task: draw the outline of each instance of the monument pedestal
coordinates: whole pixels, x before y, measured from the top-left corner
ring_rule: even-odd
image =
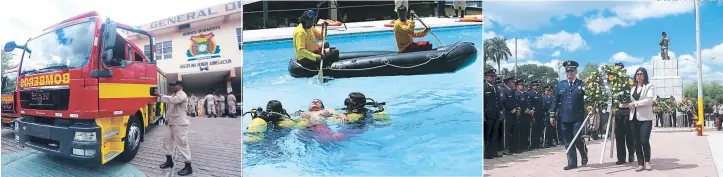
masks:
[[[653,65],[652,75],[650,75],[650,81],[655,87],[655,91],[657,96],[661,98],[670,98],[672,95],[678,103],[683,97],[683,89],[682,78],[679,74],[679,66],[677,60],[660,60],[656,59],[652,61]]]
[[[656,96],[659,96],[661,98],[669,98],[672,96],[675,100],[676,103],[678,103],[682,100],[683,96],[683,88],[682,77],[680,77],[679,70],[678,60],[665,60],[655,59],[652,61],[653,65],[652,76],[649,70],[650,83],[655,86],[655,90]],[[677,112],[676,121],[678,126],[682,126],[681,123],[680,117],[684,117],[681,112]],[[670,120],[664,120],[663,122],[668,126],[670,125]],[[664,117],[668,117],[667,115]]]

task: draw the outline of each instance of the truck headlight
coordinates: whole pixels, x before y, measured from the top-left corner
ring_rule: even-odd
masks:
[[[95,142],[96,140],[96,132],[75,132],[75,135],[74,140],[77,141],[84,141]]]

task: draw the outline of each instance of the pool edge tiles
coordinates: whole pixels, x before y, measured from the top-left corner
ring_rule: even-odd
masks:
[[[384,28],[382,29],[375,29],[364,31],[357,31],[345,33],[339,33],[333,34],[330,32],[327,37],[350,36],[362,35],[375,34],[391,32],[394,30],[391,28]],[[270,44],[279,43],[292,40],[291,34],[287,37],[271,39],[266,39],[247,41],[243,41],[241,45],[251,45]],[[460,28],[471,28],[479,25],[481,31],[483,24],[478,24],[463,24],[457,25],[439,26],[432,28],[438,30],[446,30]]]

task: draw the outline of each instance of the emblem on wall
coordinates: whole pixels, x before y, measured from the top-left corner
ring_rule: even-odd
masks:
[[[207,34],[202,34],[195,36],[190,36],[191,43],[189,48],[187,51],[188,61],[211,59],[220,57],[220,46],[216,45],[216,44],[213,38],[215,35],[211,32]]]

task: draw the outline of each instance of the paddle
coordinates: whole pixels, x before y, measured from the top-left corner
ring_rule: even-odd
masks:
[[[322,56],[320,60],[319,72],[318,77],[319,83],[322,84],[324,83],[323,76],[323,60],[326,48],[325,47],[327,31],[327,26],[328,24],[326,22],[322,24],[322,35],[323,35],[321,51]]]
[[[429,32],[440,42],[441,46],[445,46],[445,45],[434,33],[431,29],[430,27],[427,26],[416,14],[415,12],[414,14],[414,10],[412,10],[410,11],[413,16],[426,28],[429,28],[430,29]]]

